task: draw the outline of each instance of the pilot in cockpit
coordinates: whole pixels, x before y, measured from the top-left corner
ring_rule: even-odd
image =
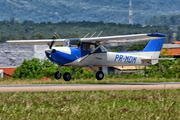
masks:
[[[91,51],[93,49],[90,48],[90,44],[86,43],[84,43],[83,48],[83,50],[87,51]]]

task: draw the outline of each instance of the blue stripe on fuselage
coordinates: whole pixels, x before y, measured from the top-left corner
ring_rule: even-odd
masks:
[[[66,54],[68,53],[61,52],[57,50],[55,53],[51,53],[50,57],[46,52],[46,55],[48,58],[50,60],[54,63],[62,66],[63,65],[70,63],[78,59],[79,57],[80,59],[80,53],[78,49],[76,48],[74,48],[70,47],[71,53],[72,54]]]

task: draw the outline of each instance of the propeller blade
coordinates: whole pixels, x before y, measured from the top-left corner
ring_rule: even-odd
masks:
[[[51,49],[55,41],[53,40],[49,46],[49,49]]]

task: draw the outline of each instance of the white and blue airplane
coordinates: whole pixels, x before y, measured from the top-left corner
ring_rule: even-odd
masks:
[[[102,80],[104,77],[104,73],[101,71],[96,71],[92,68],[95,67],[100,67],[105,66],[103,67],[122,66],[147,66],[156,64],[160,60],[169,60],[169,58],[159,58],[160,52],[165,39],[166,35],[161,33],[151,33],[147,34],[143,34],[125,35],[116,36],[98,37],[84,38],[62,39],[57,39],[35,40],[16,40],[6,41],[7,43],[16,44],[26,44],[41,45],[45,45],[43,44],[49,45],[49,49],[45,49],[45,53],[48,59],[59,66],[59,70],[55,73],[55,77],[56,79],[60,79],[61,78],[61,74],[60,70],[61,66],[68,66],[79,67],[79,69],[78,70],[73,72],[74,73],[67,73],[69,72],[64,73],[63,77],[65,81],[69,81],[71,80],[71,76],[83,67],[89,67],[95,72],[97,80]],[[128,43],[144,41],[148,41],[149,39],[150,41],[143,51],[121,52],[111,52],[107,51],[104,45],[112,45],[112,46],[116,45],[116,46]],[[53,47],[53,45],[65,45],[62,47]]]

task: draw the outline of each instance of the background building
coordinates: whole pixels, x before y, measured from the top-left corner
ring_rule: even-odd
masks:
[[[45,59],[46,58],[45,55],[44,50],[49,47],[46,45],[23,45],[15,44],[1,43],[0,46],[0,65],[1,69],[3,67],[5,67],[20,66],[24,60],[24,59],[29,60],[31,60],[33,58]]]

